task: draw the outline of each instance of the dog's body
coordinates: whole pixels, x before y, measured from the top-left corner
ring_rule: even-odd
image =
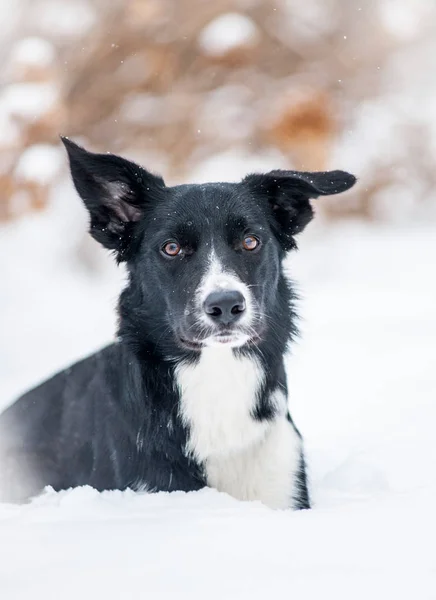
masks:
[[[128,264],[129,282],[119,301],[120,324],[117,342],[59,374],[19,399],[0,418],[0,498],[21,501],[37,493],[47,484],[59,489],[88,484],[100,490],[129,488],[148,491],[196,490],[208,485],[241,499],[259,500],[274,508],[309,508],[302,439],[288,412],[284,354],[296,330],[292,291],[281,270],[285,253],[294,247],[294,235],[303,229],[313,215],[307,198],[344,191],[353,185],[355,178],[343,172],[321,173],[275,172],[265,175],[251,175],[239,184],[212,184],[166,188],[162,180],[133,164],[112,155],[93,155],[66,140],[74,182],[91,215],[91,234]]]

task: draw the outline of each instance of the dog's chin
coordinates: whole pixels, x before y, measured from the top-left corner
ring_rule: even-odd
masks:
[[[220,348],[226,347],[229,348],[239,348],[249,343],[251,338],[246,334],[238,332],[224,335],[223,334],[213,335],[205,339],[203,343],[205,347]]]
[[[184,348],[193,351],[200,351],[204,348],[240,348],[249,345],[255,345],[260,341],[260,337],[251,337],[247,334],[239,331],[234,332],[218,333],[209,335],[209,336],[203,339],[192,339],[182,336],[179,337],[180,345]]]

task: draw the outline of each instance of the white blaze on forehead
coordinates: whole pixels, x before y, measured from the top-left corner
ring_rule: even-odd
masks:
[[[223,290],[233,290],[238,291],[244,296],[246,304],[246,308],[244,320],[251,320],[253,302],[251,293],[249,288],[236,274],[232,273],[231,269],[224,267],[213,249],[209,256],[208,263],[208,267],[205,274],[200,283],[197,294],[199,306],[202,307],[204,302],[209,294]]]

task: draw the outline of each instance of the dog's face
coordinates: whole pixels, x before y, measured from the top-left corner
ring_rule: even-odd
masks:
[[[294,238],[314,216],[308,198],[343,192],[354,184],[356,178],[344,172],[308,173],[289,171],[274,171],[267,174],[248,175],[241,183],[219,183],[166,187],[162,179],[134,164],[114,155],[93,154],[64,139],[69,154],[71,170],[76,189],[90,212],[92,236],[106,247],[116,252],[119,261],[127,261],[134,300],[130,301],[130,310],[135,310],[155,342],[169,334],[181,349],[197,350],[212,345],[237,347],[258,343],[267,329],[274,309],[282,259],[286,252],[295,246]]]
[[[152,297],[158,301],[166,316],[168,324],[180,344],[192,349],[199,349],[204,345],[224,345],[239,346],[257,341],[261,335],[279,275],[281,248],[271,229],[266,208],[254,199],[247,184],[226,184],[185,185],[166,189],[159,202],[154,205],[144,223],[140,250],[132,256],[132,261],[137,277],[143,279],[145,287],[152,286]]]

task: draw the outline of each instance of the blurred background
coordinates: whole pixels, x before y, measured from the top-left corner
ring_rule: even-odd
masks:
[[[313,449],[324,434],[338,448],[337,436],[364,430],[367,441],[369,433],[416,435],[426,429],[436,388],[435,361],[436,325],[436,243],[436,3],[432,0],[57,0],[0,0],[0,353],[0,408],[11,402],[18,393],[113,338],[116,324],[114,309],[124,274],[86,233],[87,216],[70,182],[65,154],[57,136],[62,133],[96,151],[120,153],[163,175],[167,183],[237,179],[250,171],[283,168],[314,170],[343,168],[356,174],[360,182],[349,193],[315,203],[318,217],[301,238],[300,251],[288,264],[300,287],[303,338],[294,351],[290,373],[294,416]],[[378,480],[371,467],[368,478]]]
[[[227,176],[254,161],[265,169],[271,165],[318,171],[336,164],[357,172],[361,184],[351,195],[324,203],[325,212],[335,218],[354,216],[364,219],[407,219],[435,215],[436,102],[436,4],[431,0],[145,0],[0,0],[0,189],[0,220],[8,221],[31,211],[45,210],[54,186],[67,172],[57,134],[69,135],[97,150],[124,154],[162,173],[167,180]]]

